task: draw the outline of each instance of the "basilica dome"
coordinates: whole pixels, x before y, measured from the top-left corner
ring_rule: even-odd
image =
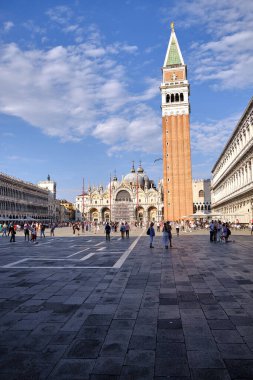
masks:
[[[135,170],[134,165],[133,165],[130,173],[125,176],[123,180],[124,183],[131,186],[137,186],[137,185],[144,188],[146,180],[149,184],[149,179],[147,175],[145,174],[141,164],[137,170],[137,173]]]
[[[114,188],[116,189],[120,184],[118,181],[118,179],[116,175],[117,174],[115,174],[111,181],[108,185],[107,187],[109,190],[111,186],[112,190]]]

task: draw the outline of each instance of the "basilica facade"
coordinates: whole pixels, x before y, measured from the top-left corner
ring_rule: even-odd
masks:
[[[87,192],[84,192],[76,197],[76,220],[87,220],[93,222],[117,221],[118,222],[123,221],[145,223],[152,221],[158,221],[163,219],[163,180],[159,181],[157,189],[153,180],[150,179],[140,164],[137,171],[133,165],[130,172],[119,181],[116,174],[105,188],[101,185],[93,188],[89,187]]]

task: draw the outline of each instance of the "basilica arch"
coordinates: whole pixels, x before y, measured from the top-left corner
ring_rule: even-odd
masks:
[[[138,206],[137,208],[136,206],[135,213],[135,219],[139,222],[143,222],[144,220],[144,208],[140,206]]]
[[[131,196],[129,192],[126,190],[120,190],[117,194],[115,200],[119,202],[132,202]]]
[[[103,207],[101,211],[102,221],[105,222],[110,222],[110,218],[111,220],[110,215],[111,213],[109,208],[108,207],[104,207],[104,209]]]
[[[92,208],[89,210],[90,220],[90,221],[95,222],[99,222],[99,213],[97,208]]]
[[[154,222],[158,220],[158,216],[157,211],[158,211],[156,207],[152,206],[148,208],[148,221],[150,222]]]

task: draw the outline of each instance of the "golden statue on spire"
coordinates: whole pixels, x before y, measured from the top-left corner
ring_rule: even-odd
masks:
[[[171,30],[174,31],[174,23],[173,20],[170,24]]]

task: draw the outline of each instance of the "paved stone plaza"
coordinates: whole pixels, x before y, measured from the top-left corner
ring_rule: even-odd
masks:
[[[233,236],[234,242],[223,244],[210,243],[208,233],[200,235],[190,234],[173,238],[173,249],[163,250],[160,236],[155,238],[155,249],[149,249],[148,236],[133,236],[128,240],[121,240],[118,235],[113,237],[111,242],[106,242],[104,236],[58,236],[40,240],[38,246],[25,242],[23,236],[18,236],[15,243],[10,244],[8,238],[1,238],[0,245],[1,298],[0,317],[0,380],[73,379],[145,379],[202,380],[253,379],[253,254],[252,245],[253,237],[248,234]]]

